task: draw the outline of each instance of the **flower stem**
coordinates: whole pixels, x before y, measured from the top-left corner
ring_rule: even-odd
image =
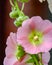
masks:
[[[42,53],[40,53],[39,56],[40,63],[38,64],[43,65],[42,60]]]
[[[31,55],[31,56],[34,61],[34,65],[37,64],[35,65],[39,65],[39,63],[35,55]]]
[[[22,3],[22,6],[21,11],[23,11],[25,3]]]
[[[14,7],[14,3],[13,5],[12,0],[9,0],[11,5]]]

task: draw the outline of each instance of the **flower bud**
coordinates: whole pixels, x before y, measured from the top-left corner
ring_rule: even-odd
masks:
[[[20,15],[18,15],[18,11],[14,11],[10,12],[9,16],[12,18],[16,18]]]
[[[18,27],[19,26],[21,26],[22,22],[30,17],[27,16],[20,16],[15,20],[14,25]]]

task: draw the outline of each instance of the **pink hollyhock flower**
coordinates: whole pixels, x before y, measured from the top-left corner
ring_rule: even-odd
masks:
[[[17,42],[21,44],[19,45],[23,45],[22,46],[26,52],[26,53],[35,54],[39,53],[40,52],[48,52],[52,47],[52,23],[48,20],[44,20],[39,16],[35,16],[30,19],[28,19],[23,22],[21,27],[19,29],[18,27],[17,34]]]
[[[6,42],[7,45],[5,53],[6,53],[6,56],[4,60],[4,65],[33,65],[33,63],[25,63],[27,59],[28,60],[30,58],[29,55],[26,55],[21,59],[19,61],[15,55],[16,51],[17,51],[16,46],[17,46],[17,42],[16,39],[17,41],[16,34],[17,33],[10,33],[10,35],[7,40],[7,44]],[[44,53],[42,56],[42,60],[44,65],[45,63],[48,64],[50,57],[49,53],[44,54],[46,53]]]
[[[5,49],[6,56],[4,60],[4,65],[12,65],[17,61],[18,61],[15,55],[17,48],[16,50],[17,44],[17,40],[16,42],[17,38],[15,33],[10,33],[10,35],[7,40],[6,45],[7,43],[6,51]]]
[[[50,60],[50,53],[48,52],[44,53],[42,55],[42,61],[43,65],[48,65],[48,63]],[[24,64],[24,60],[25,61],[29,59],[27,54],[25,58],[21,63],[19,62],[17,62],[13,65],[33,65],[33,63],[30,63]]]
[[[25,62],[26,57],[25,56],[24,61],[23,59],[23,58],[22,57],[19,61],[16,56],[16,52],[18,51],[17,48],[17,44],[18,46],[17,41],[17,37],[16,33],[10,33],[10,35],[7,40],[6,45],[7,43],[6,51],[5,49],[6,57],[4,59],[4,63],[2,64],[6,65],[27,65]],[[22,60],[23,60],[23,62],[21,62]],[[33,64],[31,63],[30,63],[31,65]],[[16,64],[16,63],[17,63],[18,64]]]
[[[23,59],[22,61],[18,61],[14,58],[16,57],[11,57],[9,58],[5,57],[4,61],[4,65],[33,65],[33,63],[25,63],[25,61],[29,59],[29,56],[27,54]],[[48,65],[49,59],[50,61],[50,55],[48,51],[47,53],[43,53],[42,56],[42,62],[44,65]]]

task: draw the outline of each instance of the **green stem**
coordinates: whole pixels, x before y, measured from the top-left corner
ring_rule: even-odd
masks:
[[[14,7],[14,3],[13,5],[12,0],[9,0],[10,3],[12,7]]]
[[[42,54],[41,52],[39,56],[40,64],[41,65],[43,65],[42,60]]]
[[[17,9],[18,10],[20,11],[18,4],[16,0],[14,0],[14,5]]]
[[[40,53],[40,57],[39,58],[42,63],[42,53]]]
[[[25,3],[23,3],[22,6],[21,11],[23,11]]]
[[[19,17],[20,15],[24,15],[24,13],[22,12],[24,8],[24,2],[22,5],[22,9],[20,10],[16,0],[14,0],[15,7],[17,8],[18,13]]]
[[[34,63],[35,64],[36,62],[36,65],[39,65],[39,63],[36,57],[34,56],[36,55],[31,55],[32,59],[33,57]]]
[[[22,3],[22,7],[20,12],[20,10],[16,0],[14,0],[15,9],[16,8],[17,8],[19,16],[22,15],[24,15],[24,13],[22,12],[24,8],[24,4],[26,3]]]
[[[12,8],[17,9],[19,11],[20,11],[17,1],[18,0],[13,0],[13,3],[12,0],[9,0],[11,5],[12,5]]]

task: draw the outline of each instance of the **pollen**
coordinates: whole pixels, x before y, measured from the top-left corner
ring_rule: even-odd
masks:
[[[34,36],[34,40],[37,41],[38,40],[38,36],[36,36],[38,35]]]

